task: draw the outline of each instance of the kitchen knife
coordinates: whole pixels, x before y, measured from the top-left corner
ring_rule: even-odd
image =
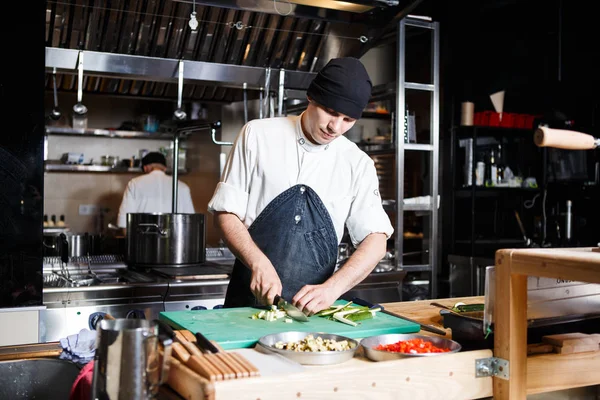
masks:
[[[429,332],[445,336],[446,332],[443,330],[437,328],[430,325],[422,324],[417,321],[408,318],[391,312],[386,310],[382,305],[378,304],[374,304],[360,298],[355,297],[351,299],[353,303],[371,308],[380,308],[383,313],[414,323],[420,325],[421,329]]]
[[[276,295],[274,299],[274,304],[281,308],[293,319],[298,321],[305,322],[309,321],[308,317],[300,310],[281,297],[280,295]]]

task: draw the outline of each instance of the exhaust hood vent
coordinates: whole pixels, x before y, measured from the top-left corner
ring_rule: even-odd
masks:
[[[286,71],[286,82],[295,73],[298,86],[306,86],[314,74],[332,58],[343,56],[360,56],[368,48],[374,45],[384,26],[407,7],[423,0],[352,0],[348,1],[326,0],[211,0],[124,0],[101,2],[90,0],[48,0],[46,16],[47,77],[46,90],[52,91],[52,68],[57,67],[57,80],[60,91],[76,92],[75,69],[63,62],[69,51],[96,52],[96,57],[85,57],[83,90],[88,93],[175,100],[177,92],[176,71],[161,71],[162,77],[155,76],[156,66],[151,64],[144,73],[134,75],[126,69],[129,62],[183,60],[217,68],[221,65],[256,71],[271,68],[275,79],[280,68]],[[243,100],[242,84],[221,84],[218,79],[202,82],[187,78],[184,87],[184,100],[227,102]],[[199,28],[192,31],[188,24],[192,11],[196,12]],[[248,98],[258,98],[258,90],[249,82]],[[225,72],[238,76],[236,68],[220,68]],[[90,65],[88,60],[102,60],[104,64]],[[155,62],[163,67],[172,67],[170,62]],[[50,65],[48,60],[58,60],[57,65]],[[55,53],[55,57],[48,57],[50,51]]]

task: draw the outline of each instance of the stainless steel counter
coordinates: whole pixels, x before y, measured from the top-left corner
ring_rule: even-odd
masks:
[[[61,265],[59,260],[50,257],[44,260],[44,281],[43,298],[46,309],[40,312],[39,342],[56,341],[69,335],[78,333],[83,329],[95,329],[95,325],[106,313],[116,318],[135,318],[156,319],[161,311],[200,309],[206,309],[222,306],[229,281],[229,275],[225,273],[218,275],[202,275],[202,267],[198,278],[187,281],[148,271],[131,270],[118,256],[102,256],[72,260],[66,265]]]

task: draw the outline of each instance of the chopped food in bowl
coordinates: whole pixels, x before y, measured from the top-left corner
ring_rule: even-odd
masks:
[[[362,339],[360,343],[367,358],[376,361],[382,361],[410,357],[423,357],[438,356],[457,352],[461,350],[461,345],[453,340],[437,336],[431,336],[415,334],[385,334]]]
[[[430,341],[426,341],[422,339],[416,338],[417,339],[402,340],[392,344],[380,344],[374,347],[375,351],[376,350],[399,353],[408,353],[412,354],[427,353],[439,353],[448,352],[451,350],[447,348],[438,347]]]
[[[346,340],[337,341],[333,339],[324,339],[320,336],[314,337],[311,333],[304,338],[298,341],[290,342],[284,343],[286,342],[279,341],[274,344],[274,348],[299,352],[311,352],[334,351],[343,351],[351,349],[349,342]]]
[[[310,365],[328,365],[341,363],[352,359],[358,347],[358,343],[356,340],[340,335],[317,332],[309,332],[291,331],[268,335],[261,337],[258,342],[257,347],[259,351],[263,349],[268,352],[274,352],[301,364]]]

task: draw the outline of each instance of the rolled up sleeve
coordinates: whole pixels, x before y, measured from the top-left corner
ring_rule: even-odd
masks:
[[[221,181],[219,182],[211,199],[208,205],[208,212],[228,212],[237,215],[240,220],[244,221],[246,217],[253,166],[255,164],[250,125],[246,124],[242,129],[240,133],[236,139],[228,157]]]
[[[383,208],[381,198],[379,192],[379,183],[373,161],[369,159],[364,165],[363,173],[358,176],[356,196],[352,204],[346,223],[350,237],[354,246],[358,246],[367,236],[373,233],[383,233],[389,239],[393,233],[394,229],[387,214]]]

